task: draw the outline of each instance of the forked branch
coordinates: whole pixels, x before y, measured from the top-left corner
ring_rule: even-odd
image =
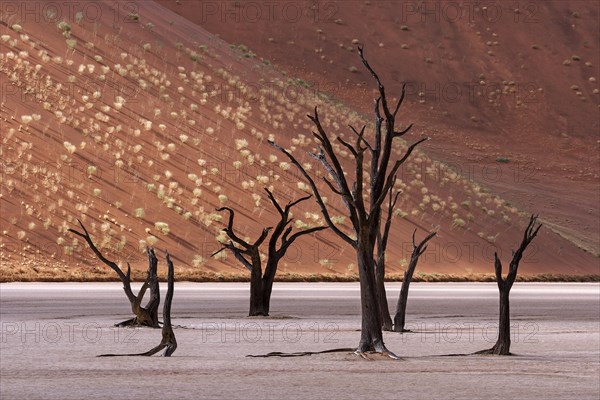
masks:
[[[250,271],[250,307],[249,316],[269,316],[270,298],[273,284],[279,263],[290,246],[300,237],[325,229],[327,227],[316,227],[298,231],[292,235],[293,228],[291,224],[291,208],[313,196],[308,195],[289,202],[283,207],[269,189],[265,188],[268,197],[278,213],[280,218],[275,228],[267,228],[263,229],[261,236],[252,244],[240,239],[234,232],[234,216],[235,212],[231,209],[223,207],[217,211],[229,211],[229,220],[227,226],[224,230],[231,239],[229,243],[223,244],[223,248],[212,255],[216,254],[226,249],[232,252],[236,258]],[[266,260],[266,266],[263,273],[263,262],[261,258],[260,247],[272,230],[268,245],[268,250]]]
[[[274,142],[269,140],[268,143],[275,148],[285,154],[295,167],[296,166],[307,181],[312,190],[317,203],[329,228],[333,231],[346,242],[355,248],[357,244],[356,240],[352,239],[346,234],[338,228],[332,220],[326,205],[325,204],[319,190],[316,185],[314,180],[292,154],[284,148]]]
[[[92,240],[87,230],[81,221],[82,220],[77,219],[83,231],[83,233],[69,227],[68,231],[85,239],[85,240],[90,248],[98,258],[105,264],[115,271],[124,284],[125,285],[129,285],[130,279],[130,267],[128,263],[128,269],[126,274],[121,270],[117,264],[112,261],[108,260],[102,253],[95,245]],[[134,300],[135,298],[129,287],[129,291],[126,287],[125,289],[127,295],[130,300]]]
[[[137,296],[133,292],[131,286],[131,269],[129,263],[125,274],[116,263],[106,258],[94,243],[89,233],[83,223],[78,219],[83,232],[70,228],[67,230],[70,232],[85,239],[90,248],[99,259],[117,273],[123,284],[124,291],[130,303],[132,311],[135,315],[135,317],[119,323],[115,326],[128,326],[133,325],[154,327],[155,328],[159,327],[158,314],[158,309],[160,301],[160,296],[158,288],[158,278],[156,272],[156,267],[157,261],[153,249],[147,248],[147,252],[149,261],[149,266],[146,279]],[[145,294],[148,289],[150,289],[150,299],[146,307],[142,307],[141,303]]]
[[[496,251],[494,254],[495,257],[494,262],[496,279],[499,286],[503,285],[505,289],[510,290],[516,279],[519,265],[525,250],[536,236],[543,224],[539,224],[536,226],[538,216],[532,213],[528,224],[524,232],[523,237],[518,249],[512,253],[512,258],[509,266],[509,270],[505,279],[502,276],[502,264]]]

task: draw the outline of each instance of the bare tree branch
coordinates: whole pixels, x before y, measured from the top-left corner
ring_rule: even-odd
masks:
[[[399,168],[408,158],[416,147],[421,143],[425,141],[429,140],[429,138],[423,138],[409,146],[409,147],[404,155],[401,159],[396,161],[390,172],[387,177],[387,179],[379,198],[377,199],[375,203],[371,205],[371,210],[380,208],[388,193],[395,181],[395,177],[397,172]]]
[[[375,79],[377,83],[380,94],[381,102],[384,113],[386,118],[390,119],[395,116],[391,114],[387,104],[386,94],[385,93],[385,89],[378,75],[369,64],[364,56],[363,51],[363,47],[358,45],[358,53],[360,57],[362,62],[371,74]]]
[[[534,239],[542,226],[542,224],[536,225],[537,220],[538,216],[534,214],[531,214],[529,222],[524,232],[522,240],[520,245],[518,249],[513,254],[513,256],[509,266],[509,270],[505,281],[509,288],[513,285],[517,275],[518,268],[524,252],[533,239]]]
[[[352,125],[348,125],[351,129],[361,140],[370,151],[373,152],[373,148],[369,143],[364,137],[364,133],[366,126],[364,124],[359,133]]]
[[[359,150],[358,150],[352,145],[345,141],[340,137],[337,137],[337,140],[352,153],[355,158],[357,158]]]
[[[268,196],[272,203],[275,207],[280,215],[284,215],[284,211],[281,207],[277,201],[274,197],[272,193],[268,188],[264,188],[267,193]]]
[[[333,192],[343,197],[345,195],[340,191],[325,177],[323,177],[323,179],[326,184],[330,189]]]
[[[297,160],[294,156],[285,149],[272,141],[268,141],[269,144],[286,155],[290,160],[298,169],[309,183],[313,192],[314,196],[329,227],[343,240],[353,247],[356,247],[357,243],[337,227],[333,221],[332,221],[327,208],[317,187],[314,181],[301,164]]]
[[[384,252],[386,251],[389,234],[391,228],[391,224],[393,215],[393,211],[397,202],[400,193],[398,190],[394,195],[391,189],[389,192],[388,209],[386,218],[382,234],[378,235],[378,241],[382,242],[378,251]]]
[[[329,157],[335,172],[334,178],[338,177],[337,178],[340,189],[343,193],[350,194],[350,190],[344,175],[344,171],[339,161],[335,155],[333,147],[324,129],[321,124],[318,114],[317,106],[314,109],[314,116],[308,116],[317,128],[320,134],[319,140],[325,151]]]
[[[339,177],[335,169],[328,162],[325,152],[330,150],[324,150],[323,147],[319,146],[319,154],[310,153],[309,155],[316,160],[320,162],[337,184],[339,188],[333,190],[333,184],[331,187],[334,193],[339,194],[349,213],[350,219],[355,226],[358,222],[357,211],[354,202],[354,197],[348,186],[346,179],[342,172],[342,178]],[[334,153],[328,155],[338,160],[337,159]],[[334,150],[330,147],[331,151]]]
[[[292,207],[298,204],[311,198],[312,198],[312,195],[309,194],[309,195],[302,197],[292,202],[290,202],[286,205],[286,209],[288,213]]]
[[[117,264],[107,259],[95,245],[92,240],[87,230],[81,221],[77,219],[84,233],[82,233],[69,227],[68,231],[77,235],[85,239],[88,245],[99,259],[105,264],[115,271],[119,277],[124,283],[129,281],[130,273],[129,269],[127,275],[119,268]],[[131,293],[131,298],[128,293],[127,295],[130,299],[134,299],[133,293]]]
[[[403,130],[398,132],[394,132],[394,137],[401,137],[405,135],[406,133],[410,131],[410,130],[413,126],[412,122],[411,124],[407,125],[409,126]]]
[[[252,271],[253,267],[251,263],[245,258],[243,254],[248,254],[251,250],[246,250],[240,249],[235,246],[231,240],[230,244],[224,243],[222,248],[211,254],[211,258],[225,250],[230,250],[233,254],[235,258],[243,264],[248,270]]]
[[[279,252],[284,253],[295,240],[300,237],[304,235],[310,234],[327,229],[328,229],[328,227],[320,226],[319,227],[315,227],[299,231],[293,234],[289,239],[281,238],[284,239],[283,243],[279,251]]]
[[[247,249],[252,246],[251,245],[236,235],[233,229],[234,219],[235,215],[235,211],[228,207],[222,207],[215,210],[218,211],[228,211],[229,215],[227,227],[223,229],[232,240],[239,245]]]
[[[394,112],[393,111],[393,116],[396,117],[400,107],[404,100],[406,92],[406,83],[403,83],[402,88],[401,95],[396,105]]]

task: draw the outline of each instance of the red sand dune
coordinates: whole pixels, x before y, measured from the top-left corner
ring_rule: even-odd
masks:
[[[500,95],[488,100],[476,95],[452,104],[434,94],[410,94],[402,113],[402,124],[415,123],[407,142],[432,136],[404,167],[398,187],[403,190],[388,252],[388,271],[401,272],[406,264],[412,231],[440,230],[418,268],[423,272],[463,274],[490,272],[494,250],[507,257],[520,239],[528,213],[538,211],[546,224],[522,264],[522,273],[598,274],[598,220],[597,83],[587,79],[598,76],[597,6],[578,3],[540,7],[540,12],[557,18],[575,5],[580,15],[524,29],[486,22],[439,24],[397,23],[389,2],[336,8],[341,24],[308,21],[291,26],[284,21],[226,24],[202,17],[190,3],[140,2],[133,11],[125,3],[99,2],[97,12],[41,9],[33,17],[19,9],[2,9],[0,51],[2,160],[0,270],[3,276],[53,268],[59,273],[82,266],[84,273],[96,274],[98,264],[82,243],[65,231],[81,217],[110,257],[131,263],[134,269],[145,268],[143,246],[150,243],[171,253],[177,266],[200,271],[244,272],[232,256],[212,259],[222,225],[214,209],[224,204],[236,209],[240,235],[256,238],[262,228],[278,222],[262,188],[271,185],[282,203],[304,195],[297,172],[265,141],[271,135],[305,162],[314,146],[306,116],[316,104],[331,135],[348,135],[347,125],[369,123],[374,83],[362,69],[355,51],[349,52],[353,39],[364,35],[367,55],[389,86],[389,93],[398,92],[401,81],[436,83],[485,81],[484,87],[506,80]],[[351,250],[328,231],[300,240],[280,266],[283,272],[351,274],[356,269]],[[312,203],[294,212],[300,228],[324,223]],[[331,192],[326,194],[337,216],[344,216],[343,207]],[[533,94],[520,92],[531,82],[543,89]],[[564,67],[562,60],[576,54],[580,59]],[[319,89],[335,82],[327,96]],[[498,156],[510,158],[508,165],[496,162]],[[569,19],[577,28],[558,22]],[[344,163],[350,167],[350,156],[343,155]],[[558,151],[547,152],[548,143]]]

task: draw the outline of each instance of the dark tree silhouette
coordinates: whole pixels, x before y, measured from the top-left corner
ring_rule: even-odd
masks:
[[[417,245],[415,240],[416,228],[412,236],[412,241],[413,249],[410,261],[404,275],[400,293],[398,299],[396,313],[394,317],[394,332],[405,332],[405,323],[406,309],[410,284],[417,266],[418,261],[420,257],[427,249],[427,242],[435,236],[437,232],[431,232]]]
[[[159,328],[158,312],[158,308],[160,304],[160,296],[157,272],[157,265],[158,261],[153,249],[147,247],[146,251],[148,256],[149,266],[146,279],[136,296],[131,289],[131,269],[129,263],[127,263],[127,271],[125,274],[115,262],[107,259],[95,245],[83,223],[77,219],[83,231],[83,233],[71,228],[68,231],[85,239],[88,245],[97,257],[101,261],[117,273],[123,284],[124,291],[131,305],[132,311],[135,317],[116,324],[114,326],[146,326],[155,328]],[[145,307],[141,305],[144,295],[149,288],[150,290],[150,299]]]
[[[276,148],[285,154],[301,173],[309,184],[324,217],[331,230],[356,251],[360,284],[362,321],[361,326],[361,338],[356,353],[363,355],[370,351],[382,353],[397,358],[386,347],[383,340],[382,326],[375,270],[375,248],[380,230],[383,205],[393,188],[398,169],[409,157],[417,145],[429,138],[424,138],[409,146],[404,155],[395,162],[391,162],[394,139],[404,136],[411,129],[412,124],[400,130],[396,128],[396,116],[405,97],[405,84],[396,106],[390,109],[384,87],[379,77],[364,57],[362,47],[358,47],[358,53],[364,65],[376,81],[380,95],[375,101],[375,125],[374,140],[372,144],[364,137],[366,125],[359,130],[350,126],[356,137],[354,145],[337,136],[337,141],[353,155],[355,182],[351,185],[335,152],[331,141],[320,120],[317,108],[314,109],[314,115],[307,115],[317,129],[313,134],[319,144],[317,153],[310,155],[322,164],[329,176],[322,179],[331,191],[340,197],[346,207],[354,234],[350,235],[345,232],[332,221],[328,209],[314,180],[298,160],[287,150],[273,142],[269,142]],[[363,175],[366,167],[370,169],[371,182],[369,188],[365,186]],[[370,158],[365,166],[365,153],[369,150]]]
[[[231,251],[235,257],[239,261],[251,272],[250,285],[250,303],[249,316],[268,316],[270,309],[270,301],[273,284],[279,263],[295,240],[302,236],[326,229],[328,227],[315,227],[299,231],[290,236],[293,228],[289,225],[293,220],[290,216],[291,208],[313,196],[309,195],[288,203],[282,208],[270,190],[265,188],[267,195],[281,217],[269,239],[266,266],[263,274],[260,253],[260,247],[266,239],[272,229],[271,227],[264,228],[258,239],[253,243],[249,243],[237,236],[234,231],[234,217],[235,213],[233,209],[226,207],[220,208],[216,211],[229,211],[229,218],[227,227],[222,230],[229,236],[230,242],[223,244],[223,248],[214,253],[213,256],[226,249]]]
[[[174,268],[168,252],[165,252],[165,257],[168,268],[168,272],[167,277],[168,287],[163,307],[163,316],[162,339],[159,345],[148,351],[143,353],[125,354],[107,354],[99,355],[99,357],[133,356],[151,356],[157,353],[163,349],[165,350],[163,354],[164,357],[169,357],[173,354],[177,347],[177,343],[171,322],[171,308],[174,291]]]
[[[506,278],[502,278],[502,264],[497,253],[494,254],[495,258],[495,271],[496,279],[499,290],[499,330],[497,342],[491,349],[484,350],[476,353],[479,354],[510,355],[510,316],[509,299],[510,291],[516,279],[519,265],[525,250],[535,237],[543,224],[539,224],[536,228],[537,216],[532,214],[518,250],[512,252],[512,258]]]
[[[397,202],[400,192],[396,191],[395,195],[390,189],[388,200],[387,215],[384,223],[381,229],[377,234],[376,243],[376,250],[377,252],[375,266],[376,291],[378,299],[379,311],[383,331],[391,331],[393,326],[388,305],[385,284],[385,253],[387,246],[393,215],[393,211]],[[375,178],[371,176],[371,183]],[[371,173],[375,172],[371,168]]]

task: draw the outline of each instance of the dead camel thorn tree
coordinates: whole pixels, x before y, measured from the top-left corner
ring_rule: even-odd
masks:
[[[496,279],[499,290],[499,329],[497,343],[490,349],[480,351],[474,354],[510,355],[510,316],[509,299],[510,291],[516,279],[519,265],[525,250],[535,237],[542,226],[542,223],[536,226],[537,216],[532,214],[527,227],[525,231],[520,245],[517,250],[512,252],[512,258],[506,278],[502,278],[502,264],[497,253],[494,254],[495,258],[495,271]]]
[[[388,199],[387,214],[385,221],[377,235],[376,244],[377,254],[375,264],[375,276],[379,308],[379,312],[382,324],[382,330],[387,331],[403,332],[404,322],[401,323],[402,330],[396,330],[397,321],[400,321],[399,312],[402,316],[401,319],[404,320],[404,316],[409,286],[419,258],[425,250],[420,251],[424,245],[435,235],[435,233],[429,234],[418,247],[415,243],[415,238],[413,232],[413,248],[419,248],[419,251],[413,252],[409,266],[405,274],[397,310],[393,324],[390,314],[385,286],[385,253],[389,237],[393,214],[400,192],[396,190],[395,194],[390,190]],[[400,299],[403,299],[403,307],[400,302]]]
[[[131,289],[131,269],[129,263],[127,263],[127,273],[123,272],[116,263],[107,259],[95,245],[83,223],[77,219],[83,231],[83,233],[71,228],[68,231],[85,239],[88,245],[97,257],[101,261],[117,273],[123,284],[124,291],[131,305],[132,312],[134,313],[135,317],[116,324],[114,326],[146,326],[154,328],[159,328],[158,312],[158,308],[160,304],[160,296],[157,269],[158,260],[153,249],[146,247],[149,262],[149,266],[146,279],[136,296]],[[144,295],[149,288],[150,290],[150,299],[145,307],[141,305]]]
[[[381,224],[383,205],[393,187],[398,170],[417,146],[428,138],[421,139],[409,146],[404,155],[392,163],[394,139],[402,137],[411,129],[412,125],[398,130],[395,125],[397,114],[405,97],[405,84],[396,106],[390,109],[384,86],[379,77],[364,57],[362,47],[358,47],[358,52],[364,65],[377,82],[379,96],[375,101],[375,126],[374,139],[371,144],[364,136],[366,125],[359,130],[351,126],[351,130],[357,136],[354,145],[337,136],[337,141],[354,156],[354,169],[355,181],[350,183],[328,135],[321,123],[316,106],[313,115],[307,115],[317,129],[313,134],[318,144],[317,153],[310,155],[321,163],[329,176],[323,178],[326,185],[334,193],[340,197],[346,208],[353,231],[352,236],[346,233],[332,221],[328,208],[314,180],[298,160],[287,150],[273,142],[269,143],[286,155],[308,182],[323,215],[330,229],[355,250],[358,264],[361,300],[361,337],[356,353],[364,357],[366,352],[382,353],[393,358],[398,358],[386,348],[383,339],[379,301],[375,273],[375,249]],[[366,168],[370,168],[370,188],[366,187],[363,176]]]
[[[400,192],[396,190],[395,195],[390,189],[388,200],[387,215],[384,224],[377,234],[376,243],[377,254],[375,264],[375,271],[376,291],[378,299],[379,310],[382,326],[382,330],[387,331],[391,331],[393,326],[389,310],[385,286],[385,254],[392,222],[393,212],[399,196]],[[397,179],[394,176],[394,181]]]
[[[253,243],[249,243],[237,236],[234,230],[234,219],[235,213],[233,209],[226,207],[220,208],[216,211],[229,211],[228,225],[223,230],[230,239],[229,243],[225,243],[222,248],[213,254],[213,256],[226,249],[231,251],[235,257],[239,261],[251,272],[250,287],[250,305],[249,316],[268,316],[270,309],[270,301],[274,279],[277,271],[278,265],[288,249],[298,237],[327,229],[327,227],[315,227],[299,231],[290,236],[293,228],[289,225],[293,220],[290,216],[291,208],[313,196],[309,195],[288,203],[283,208],[278,202],[270,191],[265,188],[267,195],[279,214],[280,220],[274,229],[270,227],[264,228],[259,238]],[[272,229],[272,233],[268,243],[268,250],[265,269],[263,275],[260,248]]]
[[[415,229],[412,236],[413,251],[412,252],[410,261],[403,278],[401,289],[398,300],[396,313],[394,317],[394,332],[408,332],[404,329],[405,323],[406,309],[410,284],[417,266],[418,261],[420,257],[427,249],[427,244],[438,232],[430,232],[417,246],[415,238],[417,230]]]
[[[164,357],[169,357],[173,354],[177,347],[177,343],[174,332],[172,328],[171,317],[171,308],[174,291],[174,268],[169,253],[165,250],[165,257],[168,268],[168,272],[167,277],[168,287],[163,307],[163,316],[162,339],[159,345],[148,351],[143,353],[125,354],[105,354],[98,356],[101,357],[129,356],[151,356],[159,352],[164,348],[165,350],[163,354]]]

